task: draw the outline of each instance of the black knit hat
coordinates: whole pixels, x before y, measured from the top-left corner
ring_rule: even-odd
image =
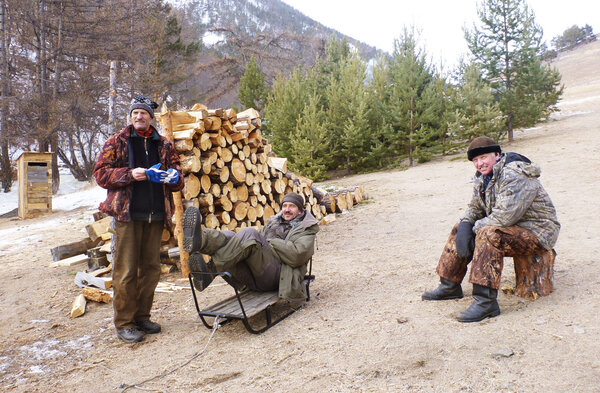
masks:
[[[282,201],[282,204],[286,202],[289,202],[294,203],[302,212],[304,209],[304,200],[302,196],[296,193],[291,192],[285,195]]]
[[[470,144],[467,151],[468,160],[472,161],[476,157],[483,154],[490,153],[494,152],[501,153],[501,149],[498,143],[497,143],[491,138],[486,136],[482,136],[474,139]]]
[[[130,108],[130,117],[133,109],[141,109],[145,110],[150,114],[151,118],[154,118],[154,109],[158,108],[158,104],[150,99],[151,98],[141,95],[137,96],[132,100]]]

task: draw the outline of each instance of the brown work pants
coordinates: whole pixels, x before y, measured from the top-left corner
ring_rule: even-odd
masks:
[[[113,284],[114,296],[113,300],[114,314],[114,324],[117,329],[126,329],[135,327],[135,321],[149,320],[155,290],[160,278],[160,248],[162,231],[164,225],[163,221],[150,223],[142,221],[121,222],[115,220],[115,228],[116,232],[113,261]]]
[[[476,237],[469,282],[478,285],[495,289],[499,289],[503,264],[503,258],[507,256],[511,257],[521,255],[539,255],[546,251],[532,232],[518,226],[503,227],[495,226],[486,226],[479,230]],[[458,224],[453,227],[437,266],[436,273],[441,277],[456,283],[461,283],[466,274],[469,261],[459,257],[456,250],[456,237]]]

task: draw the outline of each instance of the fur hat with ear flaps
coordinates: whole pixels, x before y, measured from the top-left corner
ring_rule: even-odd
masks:
[[[468,160],[472,161],[476,157],[483,154],[490,153],[494,152],[501,153],[501,149],[498,143],[497,143],[491,138],[486,136],[482,136],[474,139],[470,144],[467,151]]]

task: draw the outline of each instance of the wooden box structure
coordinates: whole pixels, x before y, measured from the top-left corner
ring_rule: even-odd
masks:
[[[25,152],[17,159],[18,167],[19,197],[18,216],[23,219],[33,217],[37,215],[52,212],[52,161],[53,153]]]

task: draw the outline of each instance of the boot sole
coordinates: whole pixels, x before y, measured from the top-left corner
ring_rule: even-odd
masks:
[[[207,273],[214,273],[213,266],[209,266],[205,263],[203,258],[201,254],[197,253],[193,253],[190,257],[188,262],[190,270],[192,274],[192,279],[195,289],[199,291],[202,291],[208,287],[213,281],[215,276],[212,274],[205,274]],[[198,274],[194,275],[193,272],[199,272],[204,274]]]
[[[117,332],[117,337],[122,341],[128,344],[131,344],[143,341],[144,337],[144,335],[141,335],[141,337],[129,339],[126,338]]]
[[[183,226],[183,232],[184,236],[183,243],[183,247],[185,252],[190,253],[197,251],[201,248],[202,239],[202,235],[201,228],[199,228],[202,218],[200,213],[198,209],[194,207],[190,207],[184,211]],[[199,236],[196,237],[196,232],[199,232]]]
[[[457,321],[464,323],[470,323],[483,321],[484,319],[496,317],[496,316],[500,315],[501,312],[498,310],[493,312],[492,312],[480,318],[474,319],[464,319],[460,317],[460,314],[457,318]]]
[[[434,297],[430,297],[423,295],[422,296],[422,300],[431,301],[441,301],[446,300],[461,299],[465,296],[458,296],[442,297],[438,298]]]

